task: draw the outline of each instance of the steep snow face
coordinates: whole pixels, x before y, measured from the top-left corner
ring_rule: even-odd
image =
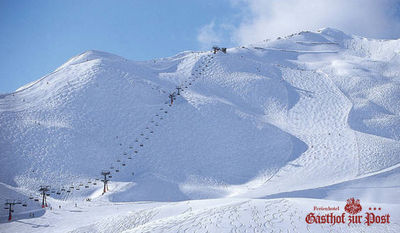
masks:
[[[378,41],[350,36],[330,28],[315,32],[304,32],[281,39],[268,41],[245,47],[228,49],[227,54],[206,52],[184,52],[173,57],[145,62],[133,62],[117,56],[97,51],[89,51],[71,59],[51,74],[12,93],[0,96],[0,161],[4,168],[0,172],[0,181],[5,189],[11,189],[27,195],[41,185],[51,185],[56,190],[81,184],[89,186],[85,191],[74,191],[68,195],[61,194],[62,198],[96,197],[100,191],[93,183],[104,169],[112,171],[110,187],[112,191],[105,197],[115,201],[132,201],[143,200],[164,201],[224,197],[261,197],[302,190],[311,190],[381,173],[380,179],[400,162],[400,78],[400,41]],[[176,91],[176,87],[183,88],[171,106],[169,94]],[[351,195],[363,193],[368,199],[368,188],[345,193]],[[343,197],[330,192],[329,197]],[[1,194],[6,199],[8,191]],[[387,192],[395,192],[393,186]],[[377,182],[377,186],[388,182]]]

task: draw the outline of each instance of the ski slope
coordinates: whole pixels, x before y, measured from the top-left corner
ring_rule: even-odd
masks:
[[[304,218],[316,203],[345,203],[346,199],[353,196],[370,205],[383,205],[393,216],[393,224],[366,228],[362,226],[358,230],[399,232],[399,220],[400,105],[400,40],[373,40],[350,35],[328,28],[316,32],[303,32],[274,40],[236,48],[228,48],[227,53],[197,52],[183,52],[173,57],[141,62],[131,61],[115,55],[98,51],[88,51],[71,59],[52,73],[11,93],[0,95],[0,162],[4,165],[0,172],[0,197],[3,202],[10,198],[24,200],[28,207],[16,206],[15,217],[23,220],[0,225],[0,231],[9,232],[59,231],[92,232],[150,232],[196,230],[200,232],[288,230],[294,232],[319,232],[321,228],[307,228]],[[49,203],[55,208],[43,211],[37,201],[40,184],[52,186]],[[102,196],[101,170],[110,170],[112,175],[108,193]],[[169,96],[177,87],[182,87],[181,92],[171,105]],[[337,232],[352,232],[352,228],[333,226],[328,229]],[[1,211],[2,221],[7,215],[7,209]],[[27,213],[36,213],[36,218],[29,218]]]
[[[83,203],[77,207],[65,206],[62,210],[56,209],[51,211],[47,211],[45,215],[36,219],[28,219],[10,224],[4,224],[3,228],[4,232],[24,232],[28,231],[41,232],[72,232],[76,233],[91,232],[202,232],[326,232],[397,232],[400,227],[394,224],[388,225],[372,225],[368,226],[364,224],[358,225],[307,225],[304,220],[311,205],[341,205],[341,202],[312,199],[295,198],[283,199],[237,199],[225,198],[223,199],[213,199],[163,203],[153,202],[141,202],[129,203],[107,202]],[[385,209],[391,211],[391,218],[399,220],[399,212],[395,213],[393,206],[385,204],[380,206]]]

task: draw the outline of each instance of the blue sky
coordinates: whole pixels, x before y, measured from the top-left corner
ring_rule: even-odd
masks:
[[[183,0],[167,1],[160,0],[132,1],[123,0],[113,1],[88,0],[48,1],[22,1],[6,1],[0,0],[0,93],[9,92],[27,83],[35,80],[57,68],[70,58],[86,50],[93,49],[110,52],[134,60],[144,60],[159,57],[171,56],[183,50],[198,50],[202,48],[202,44],[197,41],[197,35],[200,28],[211,21],[224,21],[233,19],[236,13],[227,1],[199,0],[187,1]]]
[[[93,49],[113,53],[134,60],[145,60],[154,58],[171,56],[183,50],[204,50],[215,44],[227,47],[245,44],[286,35],[303,30],[314,30],[324,27],[334,27],[349,33],[375,38],[400,38],[400,0],[193,0],[44,0],[0,0],[0,93],[10,92],[25,84],[38,79],[57,68],[70,58],[87,50]]]

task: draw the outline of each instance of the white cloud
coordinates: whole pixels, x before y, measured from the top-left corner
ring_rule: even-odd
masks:
[[[235,26],[232,33],[232,40],[240,44],[246,44],[263,40],[269,38],[275,38],[279,36],[283,36],[305,30],[316,30],[325,27],[330,27],[339,29],[347,33],[374,38],[400,38],[400,0],[231,0],[232,7],[241,9],[241,20],[240,24]],[[211,30],[216,28],[223,30],[212,23]],[[212,35],[217,35],[222,33],[214,30]]]
[[[200,29],[197,38],[198,42],[200,43],[202,48],[208,48],[221,42],[221,32],[215,30],[215,23],[213,20],[211,23],[204,26]]]

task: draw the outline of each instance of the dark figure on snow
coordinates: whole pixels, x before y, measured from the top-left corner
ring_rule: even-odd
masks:
[[[175,97],[175,93],[173,93],[169,95],[170,101],[171,106],[173,103],[173,101]]]

